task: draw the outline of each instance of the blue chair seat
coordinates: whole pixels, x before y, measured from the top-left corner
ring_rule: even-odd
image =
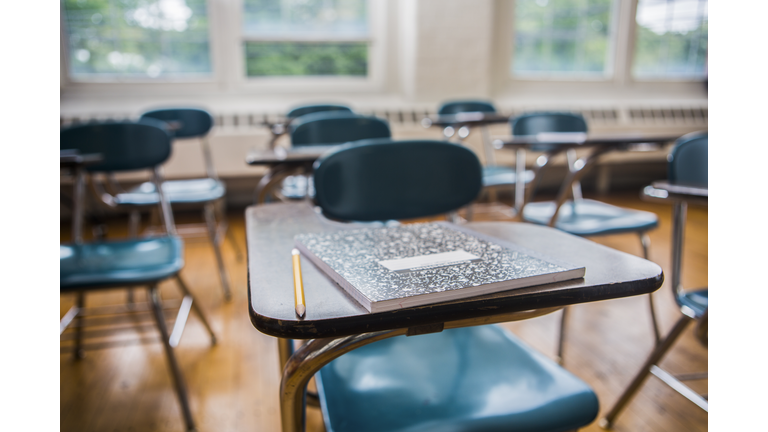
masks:
[[[574,209],[573,201],[567,201],[560,209],[555,226],[559,229],[578,236],[588,236],[612,234],[631,232],[635,233],[653,229],[658,225],[658,218],[654,213],[618,207],[597,201],[586,199],[577,201]],[[555,203],[551,201],[528,203],[523,210],[523,219],[528,222],[544,225],[548,224],[555,210]]]
[[[508,185],[512,185],[516,184],[517,178],[516,170],[513,168],[502,166],[485,166],[483,169],[483,187]],[[523,182],[528,183],[533,180],[534,174],[531,170],[526,170],[522,176],[521,175]]]
[[[704,313],[708,306],[708,289],[705,289],[700,290],[685,292],[682,295],[678,296],[678,302],[682,305],[686,306],[692,309],[695,314],[695,318],[700,318]]]
[[[60,249],[60,290],[64,291],[85,288],[104,288],[120,286],[149,284],[173,276],[182,269],[184,264],[183,255],[183,242],[177,237],[159,237],[84,244],[61,244]]]
[[[447,330],[439,333],[410,337],[402,336],[384,340],[356,349],[329,363],[315,376],[327,432],[366,431],[372,432],[439,431],[526,431],[549,432],[572,430],[590,423],[596,417],[599,408],[598,399],[589,386],[500,327],[491,325]]]
[[[225,195],[226,189],[224,183],[219,180],[208,178],[200,179],[178,180],[165,181],[162,184],[163,191],[171,204],[180,203],[201,203],[213,201],[219,199]],[[118,204],[123,205],[135,205],[139,206],[156,204],[159,199],[154,186],[151,182],[146,182],[125,193],[117,194],[116,199]]]

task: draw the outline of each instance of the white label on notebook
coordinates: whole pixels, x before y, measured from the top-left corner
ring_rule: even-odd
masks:
[[[379,261],[379,264],[391,271],[404,271],[426,267],[437,267],[457,264],[481,258],[463,250],[457,250],[455,251],[404,258]]]

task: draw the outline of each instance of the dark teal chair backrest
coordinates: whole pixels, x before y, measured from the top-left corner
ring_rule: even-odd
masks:
[[[286,116],[287,118],[292,119],[300,117],[304,115],[320,112],[332,111],[337,112],[353,112],[351,108],[345,105],[335,104],[318,104],[314,105],[305,105],[294,108],[290,110]]]
[[[191,108],[170,108],[168,109],[159,109],[146,112],[142,114],[141,119],[151,118],[166,122],[174,122],[177,129],[172,129],[173,136],[177,138],[191,138],[205,136],[214,125],[214,120],[211,114],[203,109]]]
[[[474,201],[482,189],[482,167],[475,153],[463,146],[441,141],[418,140],[396,141],[377,139],[348,144],[316,161],[314,171],[315,200],[326,216],[333,219],[360,221],[378,221],[414,218],[441,214],[455,210]]]
[[[112,171],[122,171],[146,169],[162,164],[171,155],[171,137],[166,128],[166,123],[152,119],[144,119],[137,122],[113,122],[95,123],[73,126],[60,130],[60,150],[76,150],[82,154],[100,153],[104,158],[101,162],[87,166],[88,170],[93,172]]]
[[[668,159],[668,180],[672,183],[703,187],[708,187],[708,133],[696,133],[686,135],[678,139]]]
[[[496,109],[492,103],[486,101],[476,100],[465,100],[463,101],[452,101],[444,103],[439,107],[438,112],[439,115],[445,115],[456,114],[466,112],[480,112],[495,113]]]
[[[365,116],[348,112],[319,112],[298,117],[291,125],[291,146],[325,145],[346,143],[363,139],[386,138],[391,138],[390,129],[386,121],[376,117]]]
[[[587,132],[587,124],[584,118],[579,114],[571,113],[549,112],[544,112],[540,113],[530,113],[519,116],[511,120],[512,132],[513,136],[531,135],[535,135],[539,133],[558,132]]]

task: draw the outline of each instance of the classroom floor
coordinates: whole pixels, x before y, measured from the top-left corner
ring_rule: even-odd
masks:
[[[205,238],[186,240],[186,265],[181,274],[206,311],[219,340],[213,348],[200,322],[192,315],[176,353],[188,385],[193,414],[199,431],[280,431],[278,390],[280,377],[276,339],[258,332],[249,321],[247,306],[247,271],[245,258],[238,260],[232,246],[224,242],[223,253],[233,292],[233,300],[224,301],[212,250]],[[161,344],[150,343],[89,351],[82,360],[73,360],[71,353],[62,353],[60,360],[60,426],[62,431],[180,431],[184,429],[179,406],[170,378]],[[643,296],[579,305],[571,308],[565,352],[565,367],[593,387],[601,402],[601,415],[609,409],[652,349],[652,333],[647,298]],[[614,431],[707,431],[707,414],[655,378],[651,376],[615,423]],[[660,216],[660,227],[651,232],[650,259],[663,267],[668,280],[654,295],[662,332],[666,333],[680,316],[669,287],[671,210],[668,206],[640,201],[637,192],[609,194],[598,198],[615,205],[652,211]],[[687,288],[707,286],[708,218],[706,208],[689,207],[682,281]],[[560,312],[537,318],[503,325],[549,357],[555,356]],[[672,373],[707,371],[708,351],[696,341],[691,325],[661,364]],[[615,235],[592,240],[625,252],[640,255],[641,247],[636,235]],[[511,220],[500,205],[481,204],[474,210],[474,220]],[[126,289],[87,295],[87,306],[126,302]],[[241,251],[245,251],[244,219],[242,209],[227,213]],[[307,432],[324,431],[318,409],[308,408]],[[108,236],[118,238],[125,235],[127,218],[108,221]],[[173,280],[160,285],[165,298],[179,297]],[[74,304],[74,295],[61,295],[61,317]],[[203,221],[196,214],[177,215],[177,224]],[[68,241],[70,233],[67,224],[61,223],[61,241]],[[706,393],[707,381],[689,383],[695,389]],[[145,290],[135,289],[137,302],[145,298]],[[585,431],[601,431],[595,420]],[[135,335],[132,330],[120,337]],[[145,335],[153,335],[151,325]],[[150,317],[140,322],[151,323]]]

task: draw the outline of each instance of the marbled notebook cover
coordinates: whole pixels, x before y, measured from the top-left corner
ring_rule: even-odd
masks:
[[[494,239],[461,227],[440,223],[421,223],[395,226],[299,235],[295,237],[296,247],[370,312],[379,312],[470,297],[501,291],[584,277],[585,269],[548,258],[510,243]],[[457,262],[447,258],[442,262],[434,262],[442,256],[452,257],[463,256],[464,260]],[[422,266],[412,262],[421,260],[425,261]],[[394,271],[387,267],[399,269]]]

